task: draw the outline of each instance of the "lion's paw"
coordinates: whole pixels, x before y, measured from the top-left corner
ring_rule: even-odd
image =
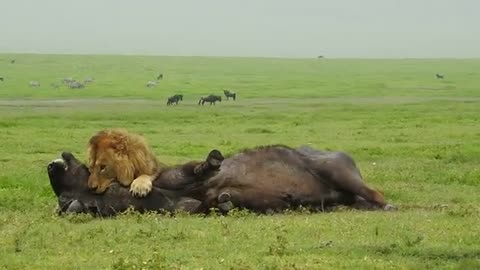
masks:
[[[152,189],[152,183],[149,176],[140,176],[133,181],[130,187],[130,192],[131,192],[133,196],[140,197],[144,197],[149,194]]]

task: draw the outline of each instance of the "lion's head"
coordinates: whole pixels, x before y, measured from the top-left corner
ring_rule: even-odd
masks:
[[[129,186],[133,180],[141,175],[154,175],[163,165],[158,162],[146,141],[142,136],[119,129],[107,129],[99,132],[90,139],[88,146],[88,166],[91,174],[88,180],[88,186],[97,193],[103,193],[108,187],[112,181],[116,180],[125,186]]]

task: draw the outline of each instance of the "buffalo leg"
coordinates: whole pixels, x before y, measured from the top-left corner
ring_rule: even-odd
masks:
[[[387,205],[384,196],[379,192],[367,186],[363,181],[360,175],[351,171],[346,172],[341,172],[329,179],[333,185],[343,191],[357,195],[361,197],[367,201],[373,203],[382,208]]]
[[[229,193],[225,192],[223,192],[217,197],[217,201],[218,203],[217,207],[222,214],[226,214],[227,213],[235,207],[231,201],[231,196]]]
[[[198,176],[205,175],[213,171],[215,171],[219,169],[224,158],[220,151],[216,150],[212,150],[208,155],[206,161],[199,164],[194,168],[194,174]]]
[[[287,204],[288,202],[289,207],[295,209],[301,207],[307,207],[312,208],[316,210],[323,211],[327,211],[333,207],[340,205],[350,206],[355,204],[356,200],[355,198],[356,196],[350,193],[332,190],[328,193],[324,194],[320,197],[316,196],[298,196],[294,194],[286,194],[283,199]]]

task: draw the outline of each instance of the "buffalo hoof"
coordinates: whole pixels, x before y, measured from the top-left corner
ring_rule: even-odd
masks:
[[[230,194],[226,192],[222,192],[217,198],[217,200],[219,204],[223,203],[228,202],[231,200],[231,196]]]
[[[193,171],[195,175],[202,175],[206,174],[211,173],[218,170],[220,168],[222,161],[223,163],[224,158],[220,151],[216,150],[212,150],[208,155],[206,161],[201,163],[195,167]]]
[[[217,206],[220,212],[222,213],[226,213],[233,209],[234,207],[233,203],[230,201],[227,202],[218,204]]]
[[[218,169],[221,165],[224,159],[224,157],[220,151],[216,150],[212,150],[209,154],[207,158],[207,161],[212,168]]]
[[[72,201],[66,210],[65,212],[68,213],[83,213],[85,211],[85,207],[80,201],[76,200]]]
[[[388,204],[384,206],[383,209],[383,210],[388,211],[393,211],[398,210],[398,207],[395,206],[390,204]]]

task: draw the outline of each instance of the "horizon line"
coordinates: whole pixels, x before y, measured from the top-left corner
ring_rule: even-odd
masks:
[[[245,58],[250,59],[254,58],[269,59],[301,60],[314,59],[318,60],[335,59],[340,59],[377,60],[443,60],[457,60],[480,59],[480,56],[465,57],[447,56],[425,57],[370,57],[348,56],[338,56],[328,57],[325,55],[320,55],[308,57],[306,56],[302,57],[298,56],[297,57],[287,56],[267,56],[253,55],[249,56],[237,55],[192,55],[178,54],[180,55],[173,54],[169,55],[163,54],[135,53],[86,53],[78,52],[72,53],[68,52],[62,53],[64,52],[0,52],[0,55],[41,55],[64,56],[135,56],[146,57],[150,56],[155,57],[175,57],[208,58]]]

